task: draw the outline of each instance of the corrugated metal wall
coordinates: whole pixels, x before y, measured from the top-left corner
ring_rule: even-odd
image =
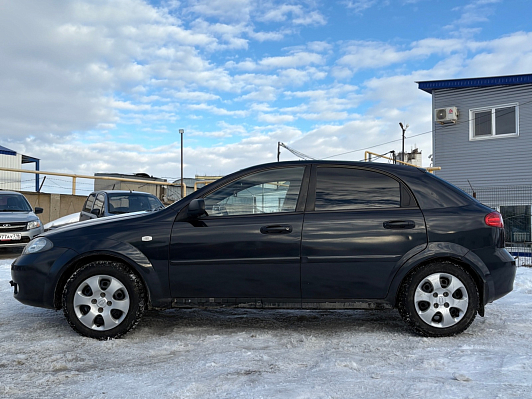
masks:
[[[21,173],[15,172],[0,171],[0,189],[5,190],[12,190],[19,191],[21,188]],[[10,155],[0,154],[0,166],[7,168],[21,169],[22,161],[22,154]]]
[[[435,124],[433,139],[434,157],[434,165],[443,168],[435,174],[460,187],[468,187],[468,179],[474,187],[519,185],[532,183],[532,84],[516,86],[505,86],[474,88],[434,90],[433,95],[433,102],[434,108],[443,108],[453,106],[458,107],[459,113],[458,123],[445,125]],[[519,137],[505,137],[483,140],[469,140],[469,109],[497,106],[511,103],[519,103]]]

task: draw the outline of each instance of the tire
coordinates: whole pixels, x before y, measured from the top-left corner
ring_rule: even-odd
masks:
[[[400,289],[398,305],[399,312],[404,321],[414,329],[420,335],[432,337],[442,337],[456,335],[466,330],[474,320],[479,307],[479,296],[477,287],[473,279],[467,271],[460,266],[450,262],[434,262],[418,268],[405,279]]]
[[[65,284],[62,297],[62,306],[65,317],[72,328],[81,335],[96,339],[103,340],[117,338],[124,335],[138,324],[146,308],[145,290],[139,278],[122,263],[109,261],[96,261],[88,264],[75,271]]]

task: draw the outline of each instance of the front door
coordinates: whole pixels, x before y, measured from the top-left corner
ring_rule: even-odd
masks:
[[[212,301],[233,302],[255,301],[268,299],[280,302],[300,301],[300,251],[303,216],[303,205],[300,193],[308,184],[304,177],[306,168],[297,166],[271,169],[250,174],[235,180],[204,196],[208,215],[195,220],[175,222],[172,231],[170,254],[170,274],[171,290],[173,298],[208,298]]]

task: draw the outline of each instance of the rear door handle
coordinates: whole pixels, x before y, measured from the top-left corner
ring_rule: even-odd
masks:
[[[383,227],[387,229],[410,229],[415,228],[415,222],[410,220],[391,220],[393,221],[389,221],[383,222]]]
[[[290,225],[271,225],[267,226],[262,226],[259,231],[263,234],[288,234],[292,232],[292,226]]]

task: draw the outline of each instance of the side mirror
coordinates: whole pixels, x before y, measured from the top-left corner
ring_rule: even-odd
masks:
[[[43,213],[44,209],[43,211],[43,208],[39,207],[35,207],[35,214],[39,214]]]
[[[90,213],[96,216],[97,217],[101,216],[100,215],[100,209],[92,209]]]
[[[207,215],[207,213],[205,210],[205,202],[203,198],[198,198],[200,199],[195,199],[190,202],[188,206],[188,217],[193,218],[197,218],[205,214]]]

